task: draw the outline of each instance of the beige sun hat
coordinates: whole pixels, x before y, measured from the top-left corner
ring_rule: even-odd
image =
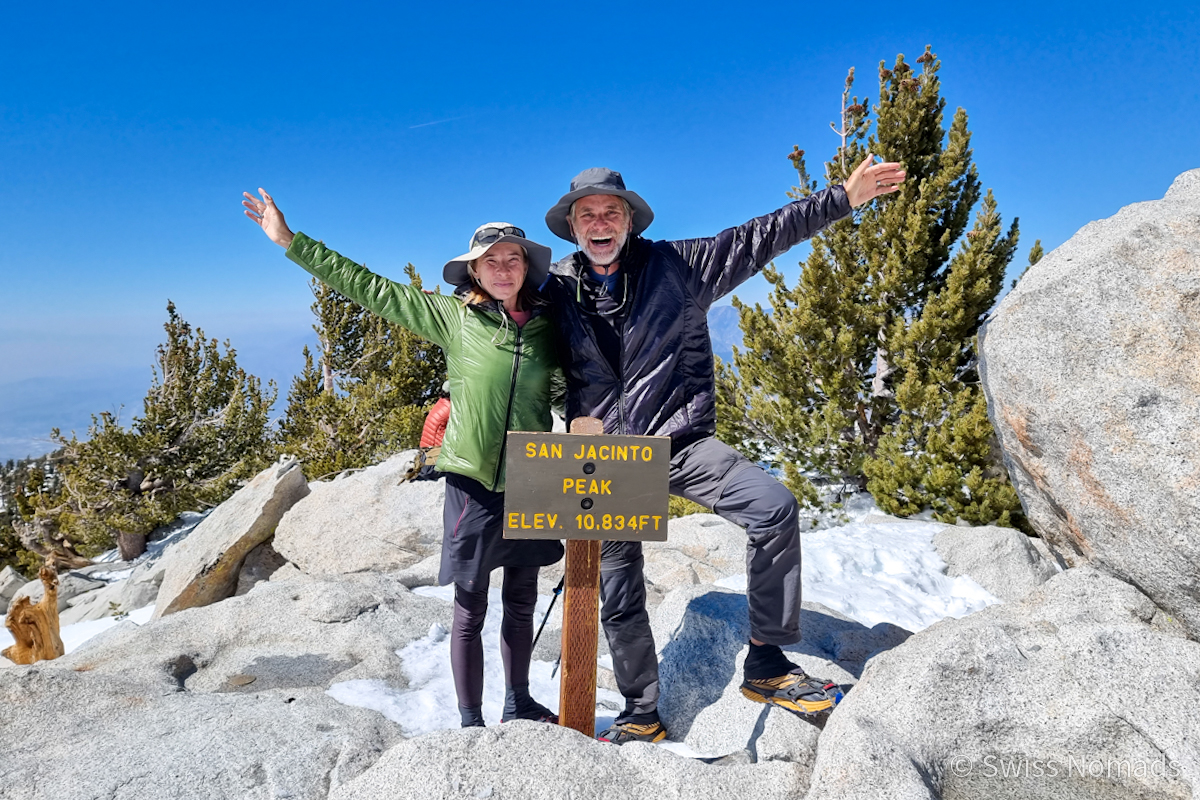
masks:
[[[468,264],[483,255],[495,244],[507,242],[515,243],[524,248],[527,258],[527,270],[524,285],[538,289],[544,283],[548,275],[552,257],[550,248],[527,239],[522,229],[506,222],[493,222],[482,225],[476,229],[469,242],[469,251],[444,264],[443,279],[455,287],[470,284]]]

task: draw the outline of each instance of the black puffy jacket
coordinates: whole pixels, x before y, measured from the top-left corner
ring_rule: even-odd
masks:
[[[669,435],[673,451],[716,432],[714,361],[707,320],[709,307],[788,249],[851,213],[845,190],[836,185],[710,238],[654,242],[632,236],[620,258],[620,271],[627,271],[626,315],[622,332],[619,371],[602,353],[594,326],[609,324],[579,303],[581,270],[588,268],[585,256],[579,251],[553,265],[546,289],[559,330],[560,358],[567,380],[567,420],[588,415],[603,419],[606,434]]]

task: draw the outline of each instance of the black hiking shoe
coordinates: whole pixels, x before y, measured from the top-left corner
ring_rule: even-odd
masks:
[[[531,698],[527,698],[517,707],[513,707],[507,702],[501,720],[502,724],[510,720],[521,719],[557,725],[559,721],[559,717],[547,708],[539,704]]]
[[[658,720],[647,724],[625,723],[616,723],[596,737],[598,741],[613,743],[619,745],[633,741],[641,741],[653,743],[659,742],[667,737],[667,730]]]
[[[535,722],[545,722],[549,724],[558,724],[558,715],[545,706],[534,703],[537,708],[524,709],[511,716],[505,717],[500,720],[500,724],[513,720],[532,720]]]
[[[808,716],[832,709],[842,698],[842,692],[836,683],[808,676],[801,668],[797,667],[789,672],[773,678],[751,680],[746,678],[741,686],[741,693],[752,702],[777,705],[795,714]]]

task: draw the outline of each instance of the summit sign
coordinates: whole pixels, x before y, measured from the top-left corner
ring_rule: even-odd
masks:
[[[529,538],[666,541],[670,441],[668,437],[508,432],[506,448],[505,539]]]

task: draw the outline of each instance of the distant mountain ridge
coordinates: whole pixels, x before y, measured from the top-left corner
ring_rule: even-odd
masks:
[[[134,369],[80,378],[54,377],[29,378],[0,385],[0,461],[41,455],[55,449],[49,435],[52,428],[57,427],[68,437],[73,429],[82,439],[86,437],[92,414],[107,410],[118,414],[123,423],[127,424],[133,415],[142,412],[141,400],[149,383],[148,369]]]

